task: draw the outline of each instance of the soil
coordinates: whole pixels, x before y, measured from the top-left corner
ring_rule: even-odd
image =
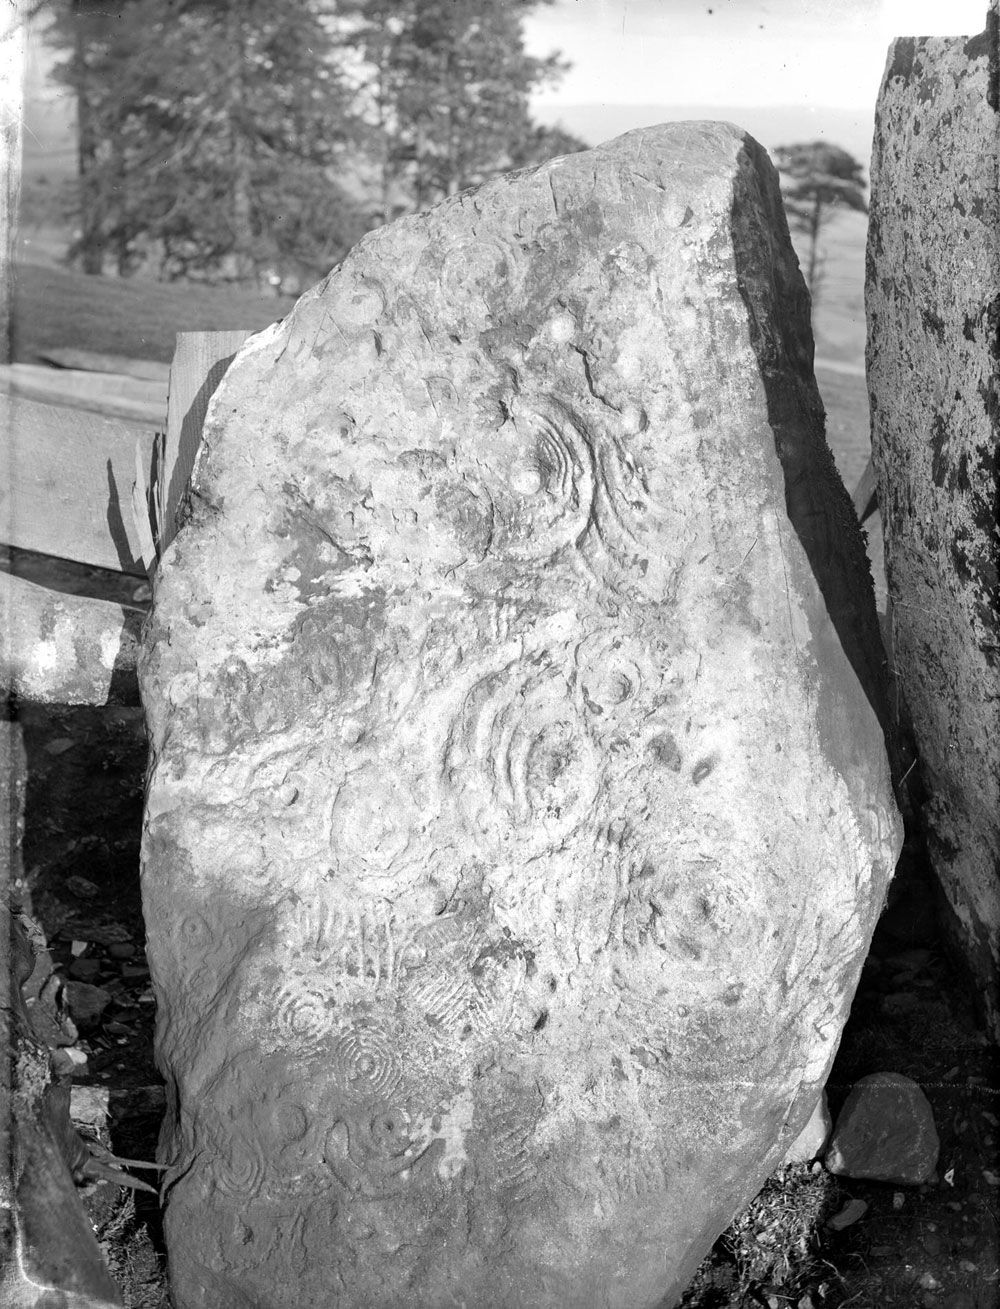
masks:
[[[871,1072],[895,1071],[918,1080],[931,1103],[941,1144],[937,1174],[928,1184],[914,1187],[831,1178],[819,1164],[776,1178],[707,1259],[684,1301],[690,1309],[718,1306],[850,1306],[869,1309],[997,1309],[1000,1095],[996,1051],[984,1037],[967,982],[947,955],[937,929],[935,890],[918,842],[909,840],[867,963],[827,1090],[834,1118],[853,1081]],[[79,1024],[77,1047],[87,1060],[73,1068],[73,1085],[106,1089],[110,1116],[106,1141],[118,1157],[153,1160],[164,1094],[153,1056],[154,1009],[148,973],[138,874],[146,745],[141,709],[134,703],[85,708],[26,704],[17,707],[29,770],[21,884],[14,893],[43,929],[60,975],[99,987],[111,996],[100,1017]],[[105,1181],[86,1188],[85,1201],[117,1269],[109,1222],[122,1205],[119,1187]],[[139,1192],[130,1227],[162,1253],[157,1197]],[[154,1256],[140,1288],[125,1287],[128,1306],[162,1304],[149,1287],[163,1272]],[[828,1228],[828,1218],[853,1198],[867,1202],[864,1216],[840,1232]],[[779,1245],[782,1258],[756,1263],[747,1250]]]

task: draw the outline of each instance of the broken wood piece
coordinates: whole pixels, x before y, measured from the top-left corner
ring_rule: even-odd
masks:
[[[158,482],[158,520],[160,531],[158,544],[161,554],[173,537],[177,524],[177,513],[187,487],[201,440],[202,429],[209,402],[236,353],[252,333],[250,328],[226,331],[177,333],[175,353],[170,372],[165,460]]]
[[[142,546],[131,508],[137,440],[141,443],[146,468],[151,466],[154,431],[138,424],[10,395],[0,395],[0,543],[143,577]]]

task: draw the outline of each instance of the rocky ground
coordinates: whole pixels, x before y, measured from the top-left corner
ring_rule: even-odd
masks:
[[[1000,1090],[995,1054],[980,1030],[968,990],[943,951],[936,927],[934,895],[916,838],[910,839],[877,934],[828,1089],[834,1118],[855,1081],[872,1072],[898,1072],[917,1081],[929,1099],[940,1141],[939,1161],[933,1177],[921,1186],[834,1178],[820,1165],[806,1163],[779,1173],[719,1243],[687,1293],[686,1309],[720,1306],[852,1306],[862,1309],[992,1309],[1000,1305],[998,1274]],[[22,883],[13,891],[46,935],[64,1020],[55,1055],[58,1067],[72,1080],[74,1110],[81,1132],[98,1135],[118,1158],[153,1160],[164,1095],[152,1056],[154,1005],[145,958],[138,861],[146,748],[141,709],[128,705],[87,708],[23,705],[18,710],[29,765]],[[129,1306],[166,1307],[157,1196],[102,1182],[87,1185],[84,1198]],[[135,1178],[155,1179],[155,1173],[132,1169]]]

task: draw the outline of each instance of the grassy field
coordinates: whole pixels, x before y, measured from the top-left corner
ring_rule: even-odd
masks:
[[[71,347],[169,363],[173,355],[176,332],[240,329],[260,330],[285,314],[294,302],[290,299],[186,284],[174,285],[144,280],[86,276],[59,268],[22,263],[14,269],[12,350],[13,362],[37,363],[40,350]]]

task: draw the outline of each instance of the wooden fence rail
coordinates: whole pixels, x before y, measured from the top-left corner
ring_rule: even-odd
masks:
[[[0,369],[0,548],[0,617],[3,633],[0,655],[0,686],[7,694],[38,701],[103,704],[109,697],[134,699],[137,642],[147,577],[176,531],[177,515],[192,469],[209,400],[249,331],[180,334],[166,384],[163,366],[75,351],[52,351],[53,369],[18,364]],[[110,591],[119,596],[131,594],[134,602],[106,599],[109,589],[96,570],[108,570],[121,580]],[[40,585],[41,577],[61,570],[62,578],[50,585]],[[73,584],[65,582],[66,569],[77,570]]]

